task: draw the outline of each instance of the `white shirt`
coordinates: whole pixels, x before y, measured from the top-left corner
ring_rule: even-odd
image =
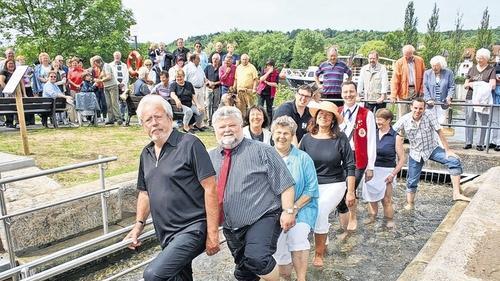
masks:
[[[189,62],[188,64],[184,66],[184,70],[186,75],[185,80],[191,82],[195,88],[199,88],[203,87],[205,80],[205,75],[203,69],[202,70],[200,63],[197,67],[193,62]]]
[[[117,84],[121,84],[125,85],[125,87],[127,87],[129,82],[129,76],[128,69],[126,64],[122,62],[119,62],[118,64],[114,61],[108,64],[112,67],[114,74],[115,72],[115,76]],[[120,83],[117,79],[121,76],[119,75],[120,71],[122,74],[121,79],[122,77],[122,82]],[[121,68],[117,67],[120,66],[121,66]]]
[[[367,123],[367,146],[368,161],[366,169],[373,170],[376,159],[376,131],[375,118],[372,112],[368,110],[366,123]],[[349,139],[350,145],[352,150],[355,151],[355,149],[353,137],[349,138],[354,128],[357,115],[360,106],[356,104],[349,108],[345,105],[342,113],[344,117],[343,123],[339,126],[341,131],[344,132]],[[349,109],[351,113],[350,116],[345,112]]]

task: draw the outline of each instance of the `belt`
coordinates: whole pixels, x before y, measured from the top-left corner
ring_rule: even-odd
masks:
[[[415,88],[415,85],[409,85],[409,88]]]
[[[203,86],[198,87],[194,86],[194,88],[199,89],[203,87]]]

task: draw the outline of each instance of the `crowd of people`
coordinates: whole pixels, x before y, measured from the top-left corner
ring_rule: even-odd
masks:
[[[390,82],[385,65],[379,64],[376,50],[369,53],[369,64],[362,67],[357,85],[350,81],[353,73],[347,64],[337,59],[339,51],[333,46],[327,50],[327,60],[321,64],[315,74],[315,86],[305,85],[298,87],[294,99],[272,109],[280,77],[284,79],[284,72],[277,69],[272,58],[259,68],[252,64],[247,54],[237,55],[234,45],[228,44],[224,52],[222,43],[216,42],[214,53],[206,54],[201,43],[196,41],[193,51],[186,48],[180,37],[173,52],[166,51],[165,44],[153,44],[133,83],[120,52],[115,52],[113,61],[106,64],[100,56],[90,58],[90,68],[84,69],[82,59],[74,57],[66,61],[59,55],[51,61],[47,53],[39,54],[39,64],[29,67],[23,78],[26,96],[64,97],[68,104],[66,116],[61,116],[62,121],[76,122],[74,98],[83,93],[94,93],[98,118],[89,122],[122,125],[129,109],[129,96],[143,96],[136,110],[140,122],[152,141],[141,152],[138,182],[137,223],[127,237],[132,239],[131,249],[140,246],[138,238],[150,213],[163,251],[144,271],[145,280],[192,280],[191,260],[204,251],[211,256],[219,251],[218,225],[222,225],[224,234],[236,265],[234,274],[237,280],[278,280],[279,275],[288,281],[294,269],[298,280],[305,280],[311,245],[308,238],[311,231],[314,235],[314,267],[323,267],[330,227],[330,214],[337,209],[339,224],[345,235],[357,229],[357,194],[369,203],[367,224],[377,221],[378,203],[382,203],[385,227],[391,228],[395,226],[392,192],[398,174],[406,161],[408,169],[405,211],[413,211],[422,167],[428,159],[445,165],[451,176],[453,200],[470,201],[460,190],[460,176],[463,172],[460,158],[451,150],[441,127],[455,92],[454,73],[447,68],[445,57],[435,56],[430,61],[431,69],[425,70],[424,60],[416,54],[412,45],[402,47],[403,56],[395,62]],[[466,102],[475,106],[466,108],[466,125],[474,125],[478,118],[484,127],[492,113],[493,127],[500,123],[500,107],[491,109],[481,105],[500,104],[500,67],[497,56],[495,66],[490,65],[491,53],[485,48],[476,52],[477,63],[471,67],[465,81],[467,91]],[[17,56],[9,47],[0,63],[0,90],[4,88],[17,66],[26,64],[24,56]],[[208,128],[213,127],[219,146],[208,153],[194,133]],[[500,152],[499,130],[492,130],[491,147]],[[472,148],[474,130],[467,127],[465,149]],[[182,111],[184,116],[180,125],[174,123],[172,107]],[[386,106],[386,100],[398,102],[398,119]],[[477,150],[485,149],[485,129],[481,129]],[[15,115],[6,115],[4,124],[15,128]],[[403,138],[409,139],[409,154],[404,155]],[[28,126],[34,124],[35,117],[27,115]],[[42,125],[48,126],[47,116],[42,116]]]
[[[235,66],[231,57],[226,56],[224,71],[220,65],[220,53],[210,54],[212,63],[204,69],[210,73],[219,67],[219,80],[210,80],[213,91],[219,84],[220,100],[211,94],[205,110],[196,89],[196,74],[205,55],[194,53],[189,58],[195,67],[178,69],[167,99],[168,92],[143,96],[137,110],[138,118],[152,141],[144,148],[140,158],[138,184],[137,223],[126,239],[132,239],[131,248],[140,246],[139,236],[150,213],[162,248],[161,254],[145,269],[144,280],[192,280],[191,260],[205,250],[209,256],[220,251],[218,228],[220,224],[235,263],[234,275],[237,280],[289,280],[294,270],[298,280],[305,280],[311,243],[308,238],[312,231],[314,238],[313,267],[323,268],[331,224],[330,214],[337,209],[339,224],[345,235],[357,230],[357,195],[361,193],[363,200],[369,203],[366,224],[374,223],[377,219],[379,201],[383,205],[384,224],[388,229],[395,226],[392,193],[397,176],[404,164],[408,163],[405,210],[411,212],[415,207],[416,196],[423,165],[429,160],[445,165],[451,177],[453,201],[471,201],[460,191],[460,176],[463,172],[461,160],[450,148],[440,123],[453,95],[454,79],[443,57],[437,56],[431,60],[432,69],[425,70],[423,60],[414,54],[415,49],[409,45],[403,48],[403,57],[396,62],[393,76],[390,82],[385,67],[378,63],[378,52],[370,52],[370,63],[363,67],[358,85],[342,78],[346,74],[350,77],[352,73],[346,64],[337,60],[337,48],[328,48],[328,60],[321,64],[316,74],[317,90],[307,84],[298,88],[294,99],[279,106],[269,115],[262,105],[272,98],[273,88],[280,76],[270,59],[259,76],[245,54],[239,56],[241,65]],[[189,120],[183,134],[174,128],[172,107],[180,104],[194,113],[208,111],[218,144],[216,148],[207,152],[202,143],[190,133]],[[498,97],[497,77],[490,75],[492,67],[479,62],[470,72],[466,84],[475,96],[478,80],[487,83],[490,97]],[[398,104],[398,118],[384,106],[387,93],[390,101],[408,101]],[[161,87],[166,89],[168,75],[163,70]],[[409,153],[405,156],[403,138],[409,139]],[[259,97],[259,87],[270,94],[268,98]],[[488,53],[482,48],[477,54],[479,61]],[[341,98],[340,102],[330,102],[330,98]],[[190,91],[187,99],[182,99],[185,91]],[[261,102],[259,106],[254,99],[258,96]]]

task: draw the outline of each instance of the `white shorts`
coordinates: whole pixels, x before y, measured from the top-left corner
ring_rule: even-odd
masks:
[[[327,234],[330,226],[329,219],[330,213],[334,210],[343,198],[347,188],[346,186],[346,182],[336,182],[338,183],[320,184],[319,187],[318,212],[318,214],[316,222],[314,232],[318,234]]]
[[[310,244],[308,238],[311,229],[309,225],[303,222],[299,222],[289,230],[285,233],[282,231],[278,239],[277,244],[277,249],[273,256],[276,261],[278,265],[287,265],[293,262],[292,261],[291,252],[295,251],[310,250]]]

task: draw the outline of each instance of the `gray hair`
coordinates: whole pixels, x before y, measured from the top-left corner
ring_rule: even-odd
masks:
[[[295,121],[289,116],[284,115],[279,117],[274,120],[271,126],[271,132],[274,133],[275,129],[278,127],[283,127],[287,128],[291,131],[292,135],[295,135],[296,133],[297,127],[298,127]]]
[[[477,58],[481,57],[487,59],[485,60],[489,60],[491,56],[491,52],[488,49],[482,48],[480,49],[476,52],[476,58]]]
[[[415,47],[411,45],[407,45],[403,46],[402,50],[403,54],[407,51],[411,51],[413,54],[415,51]]]
[[[439,55],[432,57],[430,61],[431,66],[438,64],[442,67],[440,68],[447,68],[447,64],[446,60],[443,56]]]
[[[161,107],[165,110],[164,111],[169,118],[173,118],[173,113],[171,105],[162,97],[158,95],[150,94],[145,96],[144,96],[139,103],[139,104],[136,110],[137,115],[140,123],[142,123],[142,118],[144,113],[144,108],[152,105]]]
[[[212,56],[212,60],[214,58],[218,58],[220,61],[221,58],[219,54],[218,53],[214,53]]]
[[[237,119],[243,126],[243,120],[241,111],[237,108],[233,106],[221,106],[223,107],[219,107],[212,117],[212,124],[216,124],[220,119],[229,117]]]
[[[328,55],[333,52],[338,55],[338,50],[336,46],[335,45],[330,47],[327,49],[327,55]]]

